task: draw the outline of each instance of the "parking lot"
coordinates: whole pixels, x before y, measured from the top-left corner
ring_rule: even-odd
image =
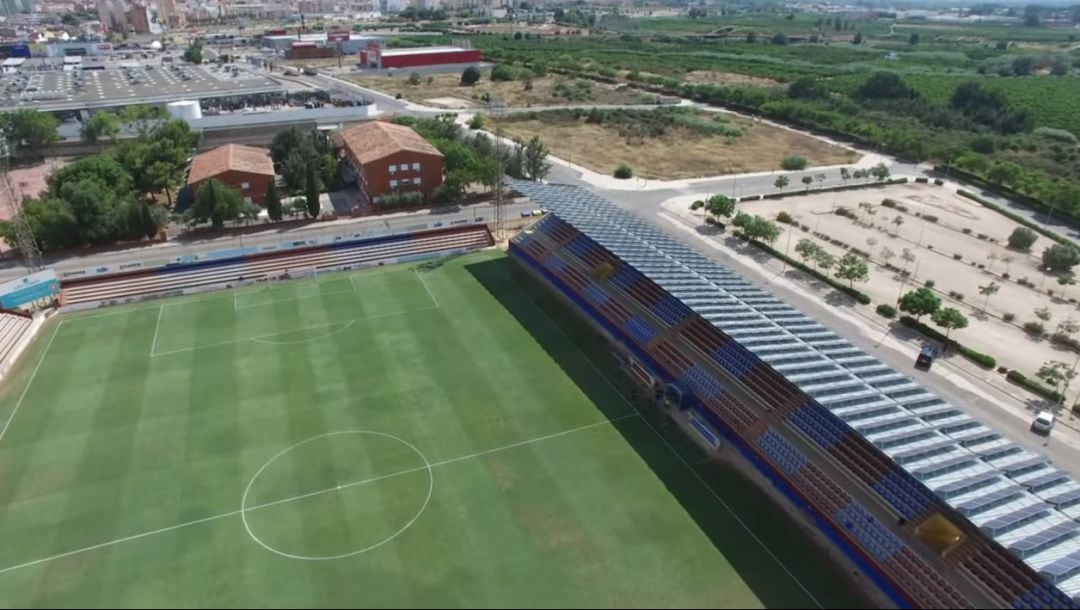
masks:
[[[162,62],[158,60],[149,62],[132,61],[92,64],[102,69],[89,69],[90,62],[80,68],[64,69],[43,69],[54,65],[40,64],[25,67],[18,74],[7,74],[0,78],[0,108],[31,107],[42,110],[57,109],[78,109],[82,107],[103,107],[141,102],[165,101],[280,91],[281,85],[244,65],[234,64],[196,66],[177,62]]]

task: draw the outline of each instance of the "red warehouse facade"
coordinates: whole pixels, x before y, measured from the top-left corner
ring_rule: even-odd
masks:
[[[382,68],[402,68],[452,64],[476,63],[483,60],[482,54],[479,50],[456,47],[382,48],[378,43],[371,43],[365,51],[361,52],[361,62],[369,67]]]

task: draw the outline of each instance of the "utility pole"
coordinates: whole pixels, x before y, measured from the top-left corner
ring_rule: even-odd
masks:
[[[10,151],[6,137],[0,132],[0,187],[8,198],[16,246],[23,258],[24,265],[31,274],[43,268],[41,253],[33,234],[30,225],[22,208],[22,192],[11,178],[9,172]]]
[[[492,97],[488,104],[495,127],[495,144],[494,148],[496,169],[495,190],[495,238],[497,243],[503,237],[505,230],[505,215],[503,207],[502,189],[503,167],[501,119],[505,105]]]

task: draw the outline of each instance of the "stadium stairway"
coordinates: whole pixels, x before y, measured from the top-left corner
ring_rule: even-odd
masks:
[[[187,270],[169,270],[153,274],[130,277],[107,278],[63,288],[62,301],[64,305],[124,299],[147,295],[175,292],[245,280],[258,280],[283,271],[305,268],[326,269],[374,265],[383,260],[464,249],[477,249],[491,245],[490,236],[484,228],[477,230],[414,236],[406,239],[373,243],[360,243],[355,246],[297,253]]]
[[[14,313],[5,311],[0,311],[0,362],[5,361],[9,355],[30,327],[33,321],[32,317],[18,313]]]

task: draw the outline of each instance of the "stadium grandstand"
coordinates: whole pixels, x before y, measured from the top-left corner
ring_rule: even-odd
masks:
[[[484,225],[465,225],[433,230],[412,232],[267,253],[253,256],[226,257],[198,262],[186,262],[150,270],[141,269],[102,276],[68,279],[62,282],[61,304],[69,309],[113,304],[155,296],[169,296],[223,288],[246,283],[265,281],[285,273],[302,271],[307,274],[357,268],[448,255],[490,246],[493,239]]]
[[[774,485],[798,512],[897,606],[944,608],[989,607],[1034,608],[1077,607],[1080,591],[1080,486],[1043,456],[1019,446],[767,292],[600,197],[573,186],[512,181],[510,186],[552,212],[510,241],[511,257],[576,307],[617,345],[641,380],[653,383],[659,401],[697,442],[712,449],[731,446]]]

